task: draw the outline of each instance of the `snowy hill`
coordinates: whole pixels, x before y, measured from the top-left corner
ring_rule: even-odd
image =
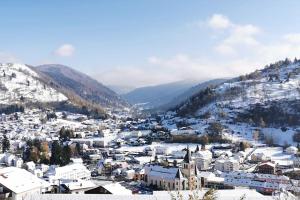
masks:
[[[42,103],[51,102],[60,102],[68,100],[66,96],[54,89],[45,84],[40,78],[40,76],[33,70],[30,67],[23,64],[13,64],[9,63],[7,64],[0,64],[0,104],[13,104],[23,102],[27,103],[30,102],[44,102]]]
[[[84,74],[69,67],[63,65],[55,64],[50,64],[46,65],[42,65],[35,68],[38,72],[43,78],[48,80],[49,83],[55,86],[69,98],[76,96],[77,99],[81,99],[88,102],[92,104],[99,105],[104,108],[111,107],[116,107],[121,108],[127,106],[127,103],[118,95],[113,91],[99,82]]]
[[[192,126],[201,132],[204,131],[208,124],[215,122],[221,123],[227,130],[227,137],[253,140],[258,137],[252,134],[259,131],[265,142],[272,142],[283,145],[288,144],[292,144],[296,145],[299,140],[294,138],[294,134],[300,134],[299,125],[300,127],[300,61],[296,60],[293,62],[286,60],[266,66],[263,70],[258,70],[250,74],[241,76],[230,80],[213,87],[209,87],[190,98],[175,109],[178,116],[187,121],[193,121]]]
[[[287,60],[272,64],[261,70],[258,70],[248,75],[238,77],[214,87],[208,88],[204,91],[198,93],[179,106],[177,108],[178,113],[182,115],[201,115],[207,112],[209,112],[217,117],[220,110],[224,110],[229,113],[238,112],[243,112],[248,109],[251,109],[255,106],[260,105],[264,105],[266,108],[272,104],[272,102],[294,101],[298,102],[300,99],[300,61],[291,62]]]

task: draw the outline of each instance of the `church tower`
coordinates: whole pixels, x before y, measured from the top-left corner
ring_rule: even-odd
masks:
[[[197,179],[197,175],[198,171],[196,165],[195,166],[195,161],[192,160],[191,156],[191,152],[189,148],[190,147],[187,147],[187,151],[183,161],[182,164],[181,170],[184,177],[188,179],[188,189],[197,189],[198,187]]]

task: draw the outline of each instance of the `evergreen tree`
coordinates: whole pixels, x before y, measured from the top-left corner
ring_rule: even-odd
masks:
[[[241,151],[245,151],[246,148],[244,142],[240,142],[239,147],[240,152]]]
[[[61,141],[66,142],[64,141],[69,141],[71,137],[72,138],[74,137],[74,133],[73,130],[67,129],[64,128],[66,127],[62,127],[59,132],[59,136]]]
[[[4,135],[2,142],[2,152],[5,152],[9,150],[10,148],[10,142],[6,135]]]
[[[176,167],[177,167],[177,160],[174,160],[173,162],[173,166]]]
[[[61,165],[63,165],[63,166],[68,164],[70,163],[71,153],[72,155],[70,147],[67,145],[62,148],[61,161]]]
[[[76,143],[76,147],[74,148],[76,148],[76,152],[77,156],[81,155],[81,148],[79,143]]]
[[[61,161],[62,149],[58,141],[54,141],[51,148],[51,153],[50,164],[55,165],[61,165]]]

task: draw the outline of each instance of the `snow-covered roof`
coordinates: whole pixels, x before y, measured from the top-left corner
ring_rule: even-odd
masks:
[[[103,186],[101,186],[110,192],[111,194],[116,195],[131,195],[132,193],[132,191],[126,188],[119,183],[110,183],[112,184],[108,184]]]
[[[76,171],[88,171],[88,169],[82,164],[78,163],[74,163],[74,164],[67,165],[62,167],[51,168],[47,173],[48,177],[50,175],[59,176],[65,173]]]
[[[88,180],[83,180],[79,179],[75,181],[69,180],[64,180],[63,179],[62,184],[66,185],[69,189],[69,190],[73,191],[71,190],[87,189],[96,187],[96,186],[92,181]]]
[[[211,151],[207,150],[203,150],[199,151],[195,153],[192,154],[192,157],[195,158],[212,159],[210,158],[212,158],[212,154]]]
[[[176,167],[166,167],[158,165],[149,165],[145,166],[145,174],[147,174],[149,178],[150,177],[157,177],[161,178],[165,180],[173,180],[177,177],[179,176],[182,177],[182,175],[180,169]]]
[[[14,167],[5,167],[7,168],[0,169],[0,184],[7,188],[15,193],[21,193],[27,191],[28,191],[39,188],[48,187],[50,184],[43,180],[38,178],[26,170]]]

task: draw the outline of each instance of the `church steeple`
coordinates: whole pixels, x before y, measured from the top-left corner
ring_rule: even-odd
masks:
[[[187,146],[187,150],[186,154],[184,158],[184,162],[186,163],[190,163],[191,161],[191,153],[189,147],[190,146]]]

